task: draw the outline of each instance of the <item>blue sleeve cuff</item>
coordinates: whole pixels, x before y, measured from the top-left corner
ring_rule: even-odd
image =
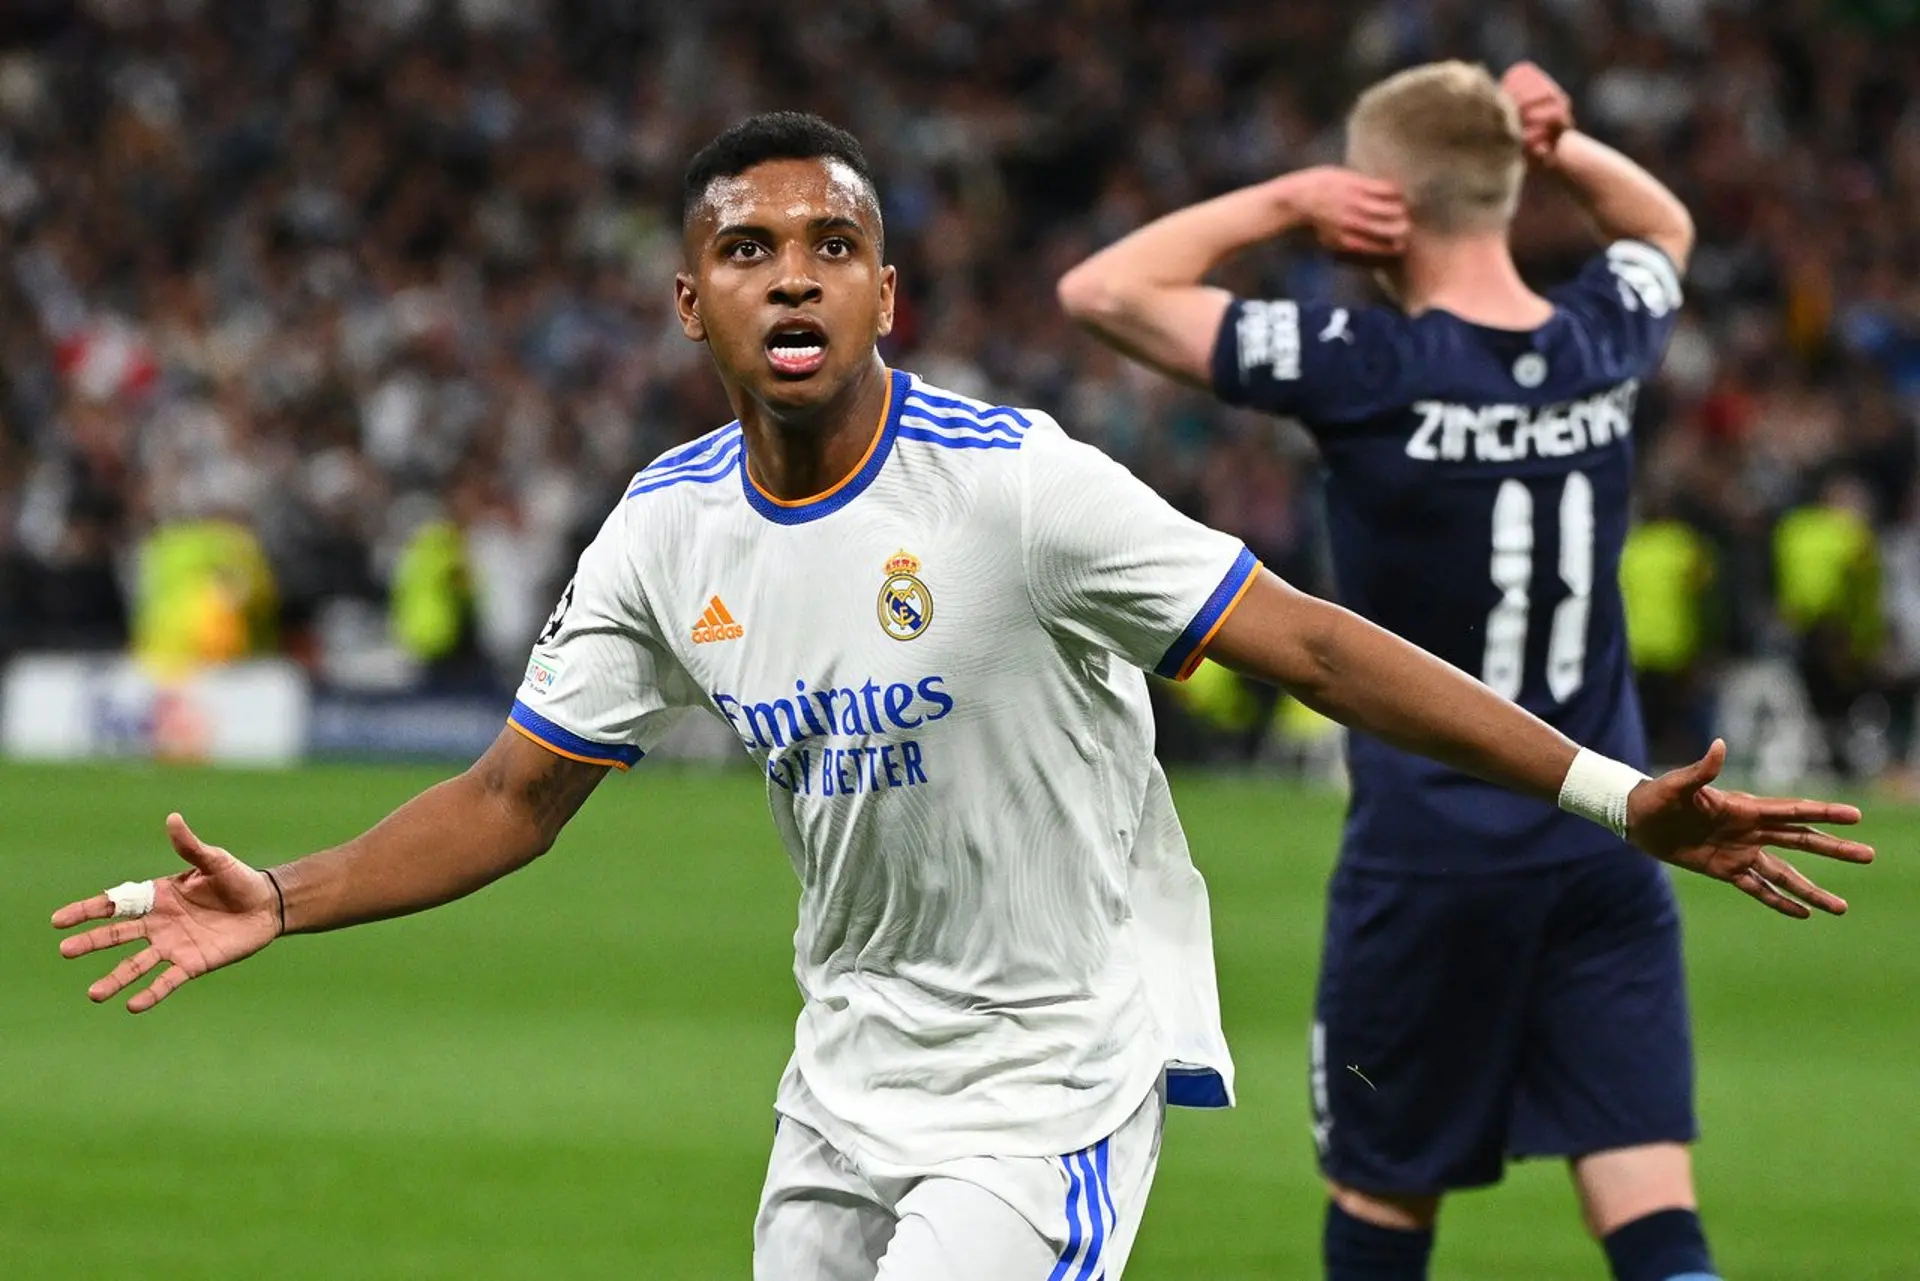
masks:
[[[566,758],[590,764],[610,766],[624,771],[643,758],[644,754],[637,746],[602,744],[572,733],[533,710],[517,699],[510,712],[509,725],[524,736],[553,752]]]
[[[1230,568],[1199,611],[1188,624],[1154,669],[1156,674],[1169,679],[1184,680],[1198,665],[1207,646],[1252,583],[1260,567],[1260,562],[1244,545]]]

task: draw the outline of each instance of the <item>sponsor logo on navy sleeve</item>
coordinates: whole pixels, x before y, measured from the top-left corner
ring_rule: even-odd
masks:
[[[1300,376],[1300,330],[1298,305],[1291,300],[1250,301],[1243,305],[1236,322],[1236,335],[1242,384],[1246,384],[1253,373],[1265,366],[1269,377],[1277,381],[1297,381]]]
[[[1606,252],[1608,266],[1616,280],[1622,305],[1629,311],[1643,311],[1655,318],[1663,317],[1680,306],[1682,299],[1679,281],[1671,261],[1655,247],[1636,241],[1622,241],[1609,246]]]

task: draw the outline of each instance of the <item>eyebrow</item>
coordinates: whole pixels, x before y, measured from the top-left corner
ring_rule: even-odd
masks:
[[[857,220],[841,215],[834,215],[811,219],[807,225],[810,232],[839,231],[852,232],[864,238],[870,234]],[[714,240],[742,237],[772,238],[773,234],[770,228],[757,224],[735,223],[717,228],[713,235]]]

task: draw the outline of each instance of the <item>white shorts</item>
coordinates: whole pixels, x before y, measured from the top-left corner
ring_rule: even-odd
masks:
[[[781,1117],[755,1226],[754,1281],[1119,1281],[1131,1251],[1157,1164],[1165,1105],[1162,1083],[1112,1136],[1081,1151],[1056,1158],[967,1157],[912,1170],[863,1170],[815,1131],[789,1117]]]

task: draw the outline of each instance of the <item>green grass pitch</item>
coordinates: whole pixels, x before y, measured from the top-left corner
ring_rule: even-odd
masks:
[[[174,871],[160,819],[178,806],[203,836],[259,863],[346,837],[436,775],[416,770],[321,768],[285,773],[3,767],[0,782],[0,1277],[194,1278],[746,1278],[752,1214],[772,1128],[771,1094],[788,1050],[797,1002],[789,973],[795,890],[752,775],[645,769],[604,786],[548,858],[471,900],[420,918],[279,944],[238,969],[195,983],[148,1017],[88,1006],[83,988],[111,962],[58,959],[51,909],[123,878]],[[1847,920],[1780,920],[1723,885],[1684,883],[1706,1136],[1698,1156],[1707,1222],[1730,1279],[1920,1278],[1920,873],[1911,859],[1920,813],[1885,808],[1864,827],[1883,852],[1877,867],[1821,869],[1855,907]],[[1324,883],[1338,828],[1336,799],[1264,781],[1177,777],[1177,796],[1213,896],[1224,1009],[1239,1064],[1242,1106],[1230,1114],[1174,1113],[1131,1279],[1313,1277],[1321,1201],[1306,1131],[1305,1030]],[[1502,1188],[1457,1199],[1445,1215],[1434,1275],[1459,1281],[1604,1277],[1557,1166],[1516,1169]]]

